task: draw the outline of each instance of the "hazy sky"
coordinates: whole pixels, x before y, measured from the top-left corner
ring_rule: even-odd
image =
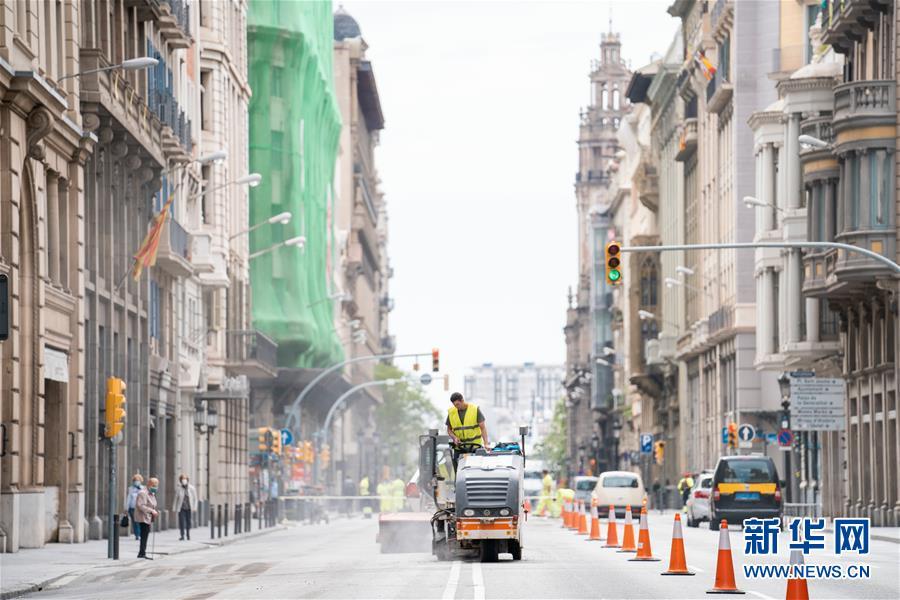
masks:
[[[669,0],[627,0],[608,2],[408,2],[346,1],[342,5],[359,23],[373,65],[386,122],[376,160],[389,210],[389,254],[396,274],[389,285],[397,306],[389,318],[401,352],[441,349],[442,370],[451,374],[452,388],[461,388],[465,368],[479,363],[565,362],[564,326],[567,287],[575,283],[577,268],[574,181],[579,108],[588,104],[590,61],[598,58],[601,33],[608,31],[611,6],[613,30],[622,33],[623,56],[635,69],[649,62],[653,53],[664,54],[679,24],[665,12]],[[434,394],[444,396],[439,386],[432,385]]]

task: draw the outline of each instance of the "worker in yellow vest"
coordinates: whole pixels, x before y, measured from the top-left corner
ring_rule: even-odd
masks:
[[[547,516],[550,511],[550,508],[554,483],[553,479],[550,475],[548,470],[544,469],[543,472],[541,496],[535,513],[539,516]]]
[[[377,485],[376,492],[379,498],[379,507],[381,513],[386,513],[392,511],[391,486],[390,482],[386,478]]]
[[[370,485],[368,476],[363,476],[359,483],[359,496],[366,497],[370,495]],[[362,498],[360,501],[360,505],[362,509],[362,512],[365,518],[371,518],[372,509],[370,505],[370,500],[366,498]]]
[[[488,434],[484,417],[479,407],[472,403],[467,403],[461,393],[455,391],[450,398],[452,405],[448,411],[448,415],[446,420],[447,432],[453,443],[459,445],[466,445],[465,452],[470,452],[472,447],[477,446],[488,448]],[[460,451],[455,450],[453,457],[454,470],[456,468]]]
[[[398,512],[404,510],[405,498],[405,490],[406,486],[403,480],[396,478],[390,484],[390,494],[392,497],[391,501],[392,505],[392,510]]]

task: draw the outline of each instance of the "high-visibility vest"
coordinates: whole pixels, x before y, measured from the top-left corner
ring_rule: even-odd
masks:
[[[465,415],[464,422],[460,419],[459,412],[455,407],[451,407],[448,411],[448,417],[451,429],[455,435],[459,438],[460,442],[466,444],[475,444],[483,446],[484,442],[482,438],[481,429],[477,419],[479,409],[474,403],[468,403]]]
[[[550,475],[548,474],[543,477],[542,483],[542,494],[545,496],[549,496],[552,491],[553,481]]]
[[[369,496],[369,481],[368,477],[364,477],[360,480],[359,487],[359,496]]]

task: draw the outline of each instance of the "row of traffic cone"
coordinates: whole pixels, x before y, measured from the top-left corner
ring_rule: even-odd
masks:
[[[623,540],[619,545],[614,505],[609,507],[608,527],[605,548],[617,548],[618,552],[625,553],[635,552],[636,556],[628,561],[641,562],[652,562],[661,560],[652,556],[645,500],[641,510],[637,545],[635,545],[631,507],[626,507],[625,521],[623,529]],[[721,520],[716,573],[714,587],[706,592],[712,594],[745,594],[736,585],[727,520]],[[676,513],[674,521],[671,545],[669,567],[662,575],[671,576],[695,576],[687,567],[680,513]],[[577,534],[588,535],[583,503],[576,501],[571,505],[568,520],[564,525],[571,529],[577,529]],[[786,600],[809,600],[807,583],[805,579],[791,577],[787,582]],[[601,541],[599,520],[594,502],[591,504],[591,529],[587,541]],[[800,550],[791,550],[791,564],[803,564],[803,557]]]

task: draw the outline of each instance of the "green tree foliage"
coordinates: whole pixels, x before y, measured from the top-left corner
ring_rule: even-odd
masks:
[[[375,379],[380,380],[393,379],[400,380],[395,385],[383,387],[383,403],[375,410],[375,418],[378,429],[381,434],[382,446],[380,450],[385,458],[385,464],[391,467],[393,477],[404,479],[411,477],[418,463],[418,437],[441,421],[441,414],[432,403],[420,385],[403,380],[405,373],[391,364],[378,364],[375,368]]]
[[[551,471],[558,473],[565,473],[567,449],[567,412],[564,400],[558,400],[555,405],[550,430],[545,438],[536,448],[536,452]]]

